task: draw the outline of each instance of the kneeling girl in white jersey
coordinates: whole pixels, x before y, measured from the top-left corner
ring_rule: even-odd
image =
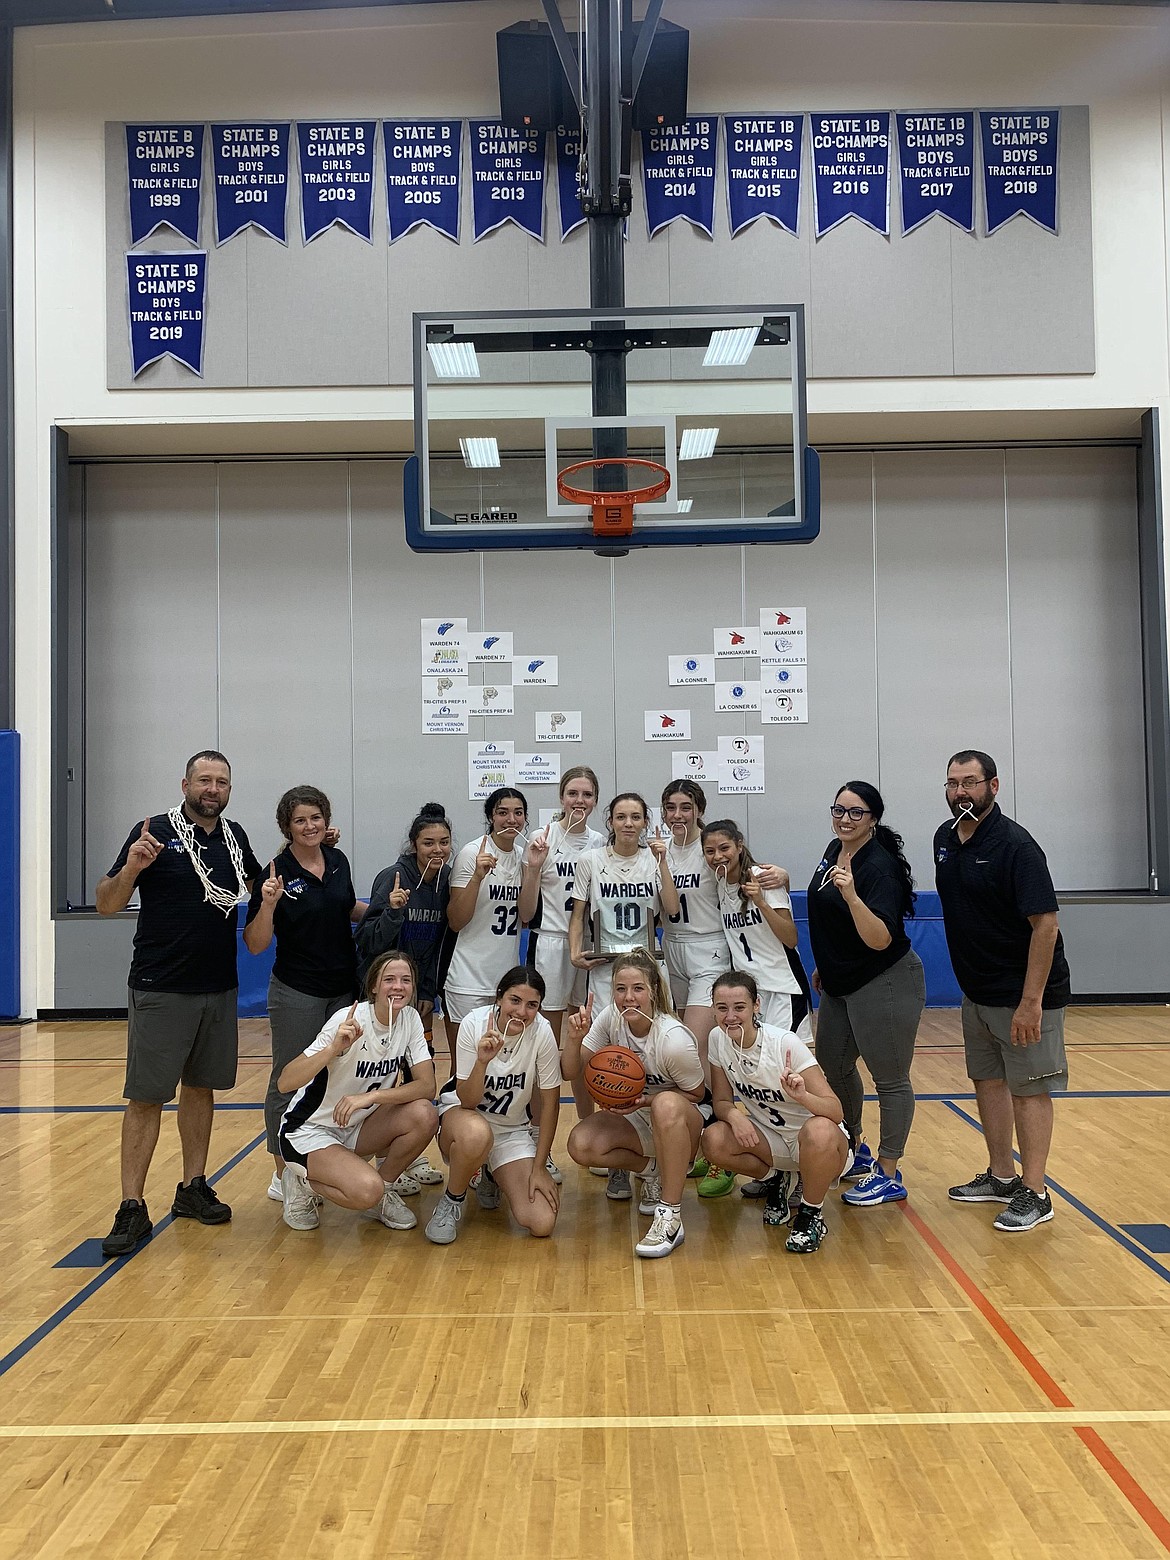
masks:
[[[710,1037],[714,1122],[703,1132],[702,1147],[708,1158],[737,1173],[765,1180],[765,1225],[787,1223],[793,1178],[801,1194],[786,1247],[790,1252],[806,1254],[818,1249],[828,1230],[821,1210],[828,1191],[845,1171],[852,1158],[841,1106],[806,1043],[796,1035],[759,1022],[759,993],[751,975],[734,972],[716,978],[713,995],[717,1021]],[[736,1107],[736,1094],[745,1109]]]
[[[646,1072],[645,1091],[625,1106],[611,1106],[576,1124],[568,1139],[569,1153],[578,1164],[638,1174],[642,1182],[639,1211],[654,1218],[648,1233],[634,1246],[640,1258],[667,1257],[685,1239],[680,1206],[688,1167],[695,1158],[702,1129],[711,1118],[710,1101],[694,1036],[675,1018],[662,971],[650,955],[640,950],[618,956],[612,970],[613,1003],[598,1011],[593,996],[569,1019],[563,1057],[565,1076],[575,1079],[590,1056],[608,1045],[622,1046],[636,1054]]]
[[[343,1207],[370,1211],[391,1229],[411,1229],[417,1222],[392,1185],[434,1137],[437,1125],[434,1066],[418,1012],[415,1008],[416,978],[412,960],[394,950],[375,959],[365,979],[366,1000],[334,1013],[308,1049],[283,1067],[277,1088],[293,1095],[281,1121],[278,1138],[285,1167],[282,1176],[284,1220],[292,1229],[313,1229],[319,1222],[316,1193]],[[381,1159],[380,1172],[368,1162],[372,1155]]]
[[[657,948],[655,928],[657,916],[679,914],[678,893],[666,862],[667,842],[658,829],[646,845],[641,844],[649,821],[647,802],[637,793],[629,792],[616,795],[607,808],[608,842],[603,848],[582,853],[578,860],[572,893],[573,906],[569,927],[570,958],[574,966],[588,971],[588,989],[599,1008],[609,1004],[611,987],[611,962],[614,956],[638,947],[652,954]],[[586,952],[587,922],[592,924],[596,956]]]
[[[494,1003],[476,1009],[461,1022],[455,1048],[455,1070],[439,1095],[439,1148],[450,1167],[448,1185],[424,1231],[435,1244],[449,1244],[457,1237],[467,1189],[476,1171],[483,1167],[476,1195],[481,1207],[495,1209],[502,1191],[515,1220],[533,1236],[548,1237],[554,1229],[559,1205],[558,1187],[546,1169],[556,1131],[561,1080],[559,1054],[551,1029],[538,1010],[546,992],[542,976],[530,968],[516,965],[499,980]],[[538,1089],[541,1101],[539,1136],[534,1140],[530,1128],[531,1106]]]
[[[791,897],[785,888],[763,888],[743,834],[733,820],[721,820],[705,826],[702,832],[703,853],[717,880],[722,921],[733,968],[752,975],[758,989],[763,1019],[769,1025],[795,1033],[808,1041],[812,1040],[810,986],[797,949],[798,934],[791,910]]]

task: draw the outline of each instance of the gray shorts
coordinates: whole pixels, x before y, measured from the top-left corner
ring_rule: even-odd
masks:
[[[962,1023],[967,1073],[973,1081],[1004,1079],[1013,1095],[1026,1096],[1050,1094],[1068,1089],[1068,1073],[1064,1042],[1064,1008],[1042,1010],[1040,1041],[1026,1046],[1012,1046],[1010,1038],[1014,1008],[977,1005],[964,996],[962,1007]]]
[[[141,990],[130,987],[128,991],[128,1048],[124,1097],[137,1102],[166,1103],[174,1098],[180,1082],[194,1088],[227,1090],[235,1085],[238,1052],[237,989],[205,994],[183,994]]]

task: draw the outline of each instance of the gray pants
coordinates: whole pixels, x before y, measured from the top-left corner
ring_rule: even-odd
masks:
[[[863,1087],[856,1063],[860,1054],[871,1074],[878,1094],[880,1118],[880,1157],[902,1157],[916,1108],[910,1073],[918,1025],[925,1003],[924,970],[913,949],[887,971],[844,998],[821,994],[816,1033],[816,1054],[818,1062],[842,1104],[845,1124],[853,1147],[861,1140]]]
[[[277,1090],[277,1080],[284,1067],[308,1048],[330,1016],[341,1008],[349,1006],[353,999],[352,993],[347,992],[332,998],[320,998],[299,992],[271,976],[268,990],[268,1013],[271,1031],[272,1067],[265,1103],[265,1119],[268,1153],[281,1158],[277,1135],[282,1117],[292,1097]]]

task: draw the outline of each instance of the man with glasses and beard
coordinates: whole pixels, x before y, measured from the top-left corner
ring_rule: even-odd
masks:
[[[986,753],[966,749],[950,758],[945,793],[953,820],[939,827],[934,840],[936,879],[951,959],[963,994],[962,1017],[966,1065],[975,1090],[990,1161],[988,1169],[948,1192],[952,1201],[1005,1203],[993,1226],[1003,1232],[1024,1232],[1054,1217],[1044,1178],[1054,1118],[1052,1095],[1068,1086],[1064,1041],[1064,1009],[1070,998],[1070,977],[1058,924],[1058,904],[1044,854],[1026,830],[1001,812],[995,800],[999,786],[996,765]],[[1013,1127],[1020,1154],[1020,1174],[1016,1174],[1013,1159]]]
[[[234,1086],[237,1060],[236,906],[262,872],[241,826],[221,818],[231,792],[231,767],[221,753],[208,750],[193,755],[186,767],[181,804],[132,828],[111,870],[96,888],[98,913],[109,916],[124,910],[136,890],[140,904],[128,985],[128,1048],[121,1144],[122,1202],[102,1249],[106,1258],[130,1254],[153,1230],[143,1196],[146,1177],[159,1135],[162,1107],[179,1092],[178,1119],[184,1177],[177,1187],[171,1213],[210,1225],[228,1222],[231,1212],[204,1179],[216,1090]]]

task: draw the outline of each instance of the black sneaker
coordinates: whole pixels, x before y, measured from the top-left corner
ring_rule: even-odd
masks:
[[[951,1200],[962,1202],[995,1202],[1009,1204],[1015,1194],[1024,1185],[1018,1175],[1005,1180],[995,1177],[989,1168],[966,1183],[951,1187],[947,1193]]]
[[[791,1232],[786,1241],[786,1250],[795,1254],[810,1254],[818,1250],[828,1232],[827,1224],[820,1210],[808,1206],[802,1203],[796,1213]]]
[[[1003,1232],[1024,1232],[1052,1219],[1054,1212],[1050,1196],[1046,1190],[1042,1196],[1022,1183],[1010,1200],[1008,1207],[993,1221],[993,1228]]]
[[[763,1221],[766,1226],[781,1226],[787,1224],[789,1217],[789,1197],[792,1179],[789,1172],[780,1171],[774,1173],[765,1180],[765,1205],[763,1213]]]
[[[145,1202],[128,1199],[120,1204],[110,1233],[102,1242],[102,1255],[106,1259],[128,1255],[150,1236],[153,1227]]]
[[[172,1217],[193,1218],[206,1225],[218,1225],[230,1221],[232,1214],[231,1208],[219,1200],[215,1192],[208,1184],[203,1175],[194,1178],[189,1185],[178,1184],[171,1210]]]

